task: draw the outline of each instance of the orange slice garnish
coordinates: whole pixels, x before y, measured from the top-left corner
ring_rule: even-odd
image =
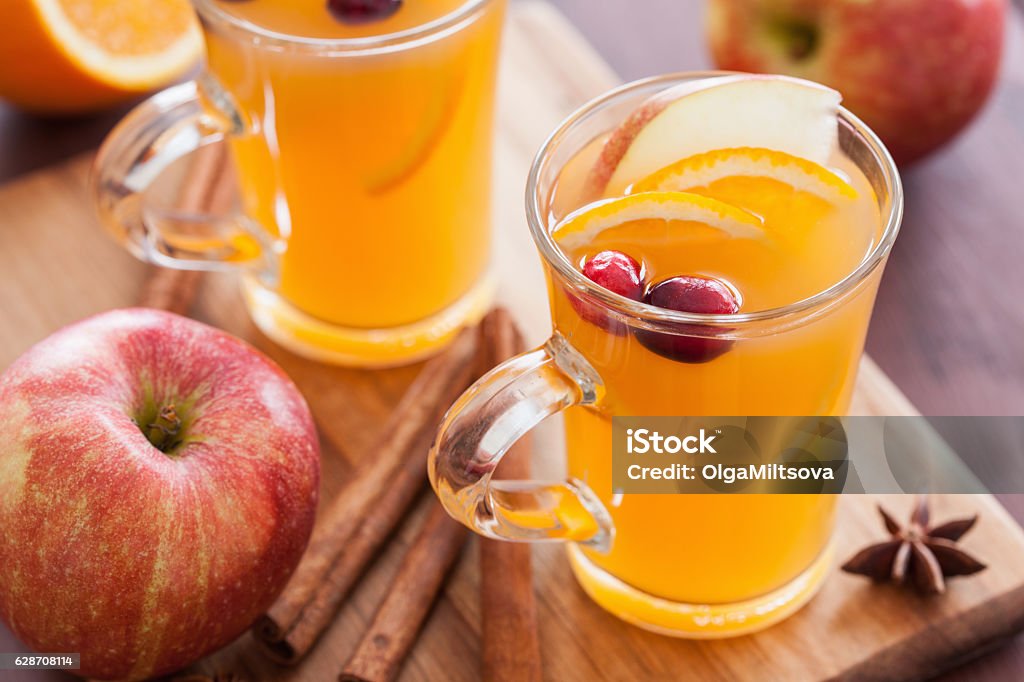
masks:
[[[693,191],[697,188],[710,186],[723,179],[738,177],[761,178],[783,183],[797,191],[810,193],[831,203],[836,203],[843,199],[855,199],[858,193],[850,184],[836,173],[814,162],[782,152],[761,148],[739,147],[711,151],[684,158],[656,172],[634,184],[630,192],[667,191]]]
[[[718,200],[692,193],[668,191],[652,191],[638,193],[606,200],[588,206],[567,216],[555,229],[552,234],[564,249],[571,250],[589,243],[602,231],[629,222],[644,220],[664,220],[679,224],[694,223],[709,227],[735,237],[755,237],[762,233],[763,223],[761,218],[749,212]]]

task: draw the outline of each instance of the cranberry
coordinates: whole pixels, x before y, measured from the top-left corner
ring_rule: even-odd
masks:
[[[363,24],[385,19],[393,15],[402,6],[402,0],[328,0],[327,5],[329,10],[334,17],[343,22],[351,24]]]
[[[615,250],[605,250],[586,260],[582,268],[583,274],[589,279],[607,290],[633,300],[640,301],[643,297],[644,284],[641,265],[631,256]],[[615,335],[625,335],[628,330],[625,324],[610,317],[600,305],[587,302],[570,293],[569,299],[577,313],[584,319]]]
[[[697,276],[677,276],[662,281],[651,288],[645,299],[648,304],[662,308],[684,312],[708,314],[733,314],[739,311],[739,302],[733,291],[720,280]],[[680,325],[677,333],[642,330],[635,330],[636,338],[649,350],[670,359],[691,363],[707,362],[726,352],[732,345],[732,340],[687,335],[697,332],[696,328],[686,325]]]
[[[638,301],[643,298],[643,288],[642,267],[634,258],[622,252],[611,250],[607,250],[599,253],[586,261],[582,269],[584,275],[602,287],[627,298]]]

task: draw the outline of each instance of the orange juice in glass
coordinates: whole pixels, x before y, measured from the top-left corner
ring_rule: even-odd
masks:
[[[838,94],[816,85],[792,79],[712,74],[670,76],[631,84],[589,104],[558,128],[537,157],[528,184],[528,215],[533,236],[547,268],[554,334],[545,346],[500,366],[462,397],[444,423],[430,462],[432,483],[452,515],[486,536],[520,540],[568,540],[571,566],[586,592],[607,610],[648,629],[691,638],[729,637],[765,627],[791,614],[813,595],[827,572],[835,502],[833,495],[624,494],[612,487],[612,418],[627,416],[816,416],[844,414],[849,405],[877,285],[901,218],[901,189],[892,161],[871,131],[839,106]],[[490,481],[490,474],[510,444],[546,416],[564,410],[569,479],[562,483]]]
[[[187,85],[165,93],[126,120],[106,144],[96,169],[101,212],[137,254],[162,264],[187,268],[243,270],[245,300],[259,328],[283,345],[315,359],[354,365],[383,366],[411,362],[442,348],[459,327],[479,317],[489,303],[493,287],[489,278],[491,149],[496,62],[504,0],[196,0],[207,43],[207,66],[196,88]],[[189,225],[149,215],[130,177],[157,175],[143,167],[160,165],[196,146],[226,139],[233,155],[240,188],[238,215],[196,218]],[[169,137],[179,137],[176,145],[164,145]]]

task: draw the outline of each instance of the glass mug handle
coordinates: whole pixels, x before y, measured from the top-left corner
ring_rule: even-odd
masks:
[[[443,420],[428,459],[429,479],[443,506],[457,520],[481,535],[496,539],[516,541],[573,541],[603,552],[609,550],[615,533],[611,518],[603,503],[584,482],[572,478],[559,482],[523,480],[491,480],[496,467],[515,442],[547,417],[573,406],[597,403],[602,386],[594,369],[557,333],[543,346],[506,361],[481,378],[456,401]]]
[[[114,237],[138,258],[161,266],[193,270],[247,270],[272,279],[275,265],[273,239],[258,223],[236,210],[217,215],[157,208],[147,201],[146,191],[158,185],[161,174],[174,162],[208,145],[220,142],[243,127],[222,89],[213,81],[203,84],[205,98],[201,98],[196,82],[187,82],[158,93],[132,110],[114,129],[103,143],[95,161],[92,177],[92,189],[101,220]],[[206,98],[216,110],[211,111],[203,104]]]

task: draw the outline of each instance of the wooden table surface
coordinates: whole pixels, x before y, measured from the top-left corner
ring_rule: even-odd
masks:
[[[1024,264],[1024,202],[1020,201],[1021,176],[1024,171],[1024,0],[1013,0],[1001,80],[992,101],[973,126],[948,147],[905,172],[907,215],[880,290],[868,344],[870,354],[924,414],[1021,414],[1024,403]],[[662,72],[708,68],[702,36],[701,3],[690,0],[634,0],[625,4],[587,0],[553,0],[626,80]],[[125,109],[83,119],[41,120],[26,116],[0,103],[0,183],[95,147]],[[1024,678],[1024,638],[943,678],[950,680],[1000,680]],[[1019,522],[1024,520],[1024,495],[1000,497]]]

